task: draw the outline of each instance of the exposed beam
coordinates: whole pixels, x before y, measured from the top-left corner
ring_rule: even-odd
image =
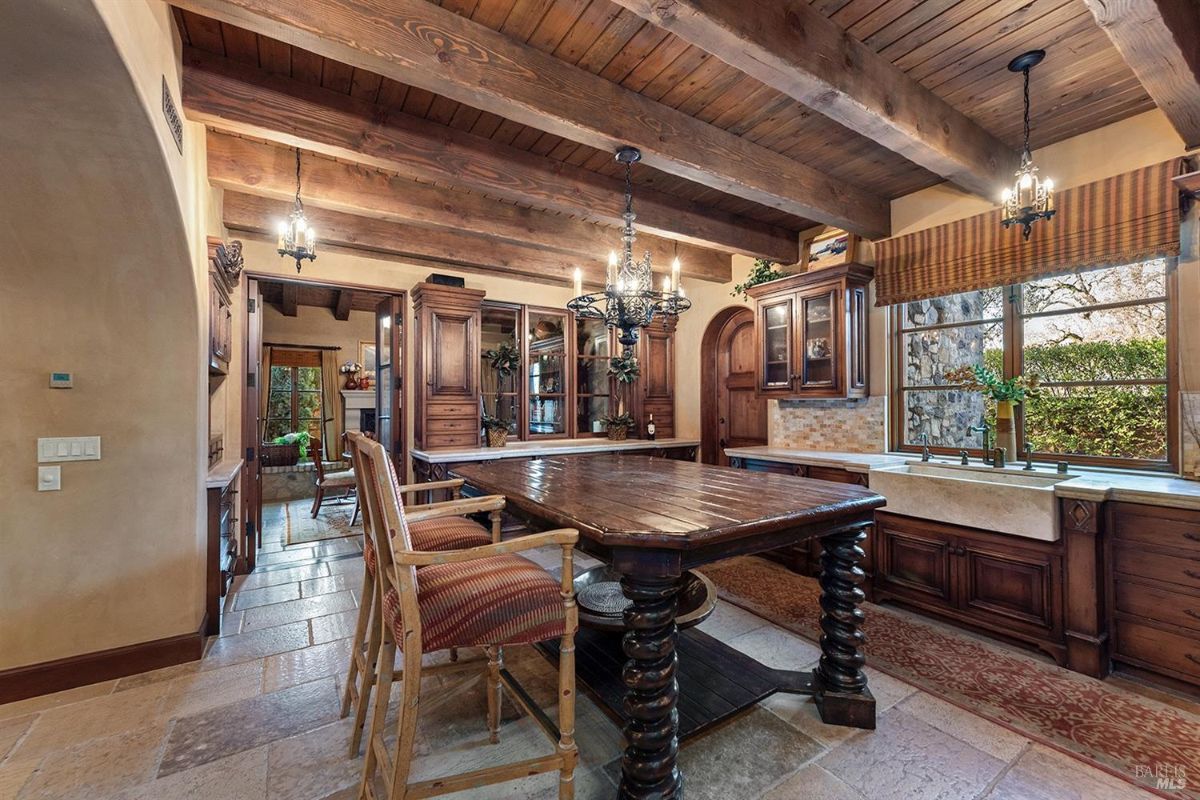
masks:
[[[184,54],[183,101],[188,117],[219,130],[265,138],[326,155],[370,165],[441,184],[481,192],[500,199],[537,206],[614,226],[622,224],[623,182],[598,173],[433,122],[190,48]],[[769,259],[788,264],[798,261],[797,233],[704,206],[644,187],[636,192],[637,223],[640,230],[703,247]]]
[[[1185,150],[1200,147],[1200,3],[1195,0],[1085,0],[1101,28],[1105,31],[1151,97],[1168,118],[1185,143]]]
[[[344,247],[413,262],[474,273],[505,276],[554,285],[569,285],[576,265],[583,270],[585,284],[603,285],[606,264],[604,258],[582,259],[446,229],[425,228],[306,206],[306,214],[317,231],[321,247]],[[272,236],[280,219],[284,219],[292,206],[287,202],[225,190],[222,206],[224,224],[227,229]]]
[[[418,87],[598,149],[612,151],[626,143],[641,148],[646,164],[704,185],[808,219],[841,227],[874,239],[890,232],[890,204],[883,198],[648,98],[425,0],[390,0],[386,5],[347,0],[173,0],[179,7],[288,42],[320,55]]]
[[[298,297],[298,285],[294,283],[285,283],[283,287],[280,306],[281,313],[285,316],[292,317],[297,317]]]
[[[337,296],[336,305],[334,309],[334,318],[343,322],[348,320],[352,309],[354,294],[352,290],[342,289],[337,291]]]
[[[1018,162],[1017,153],[887,60],[853,37],[806,0],[615,0],[619,5],[856,132],[967,190],[994,200],[998,188],[1009,182]]]
[[[603,258],[621,243],[616,231],[588,222],[499,202],[481,195],[451,190],[402,178],[371,168],[302,153],[302,200],[308,205],[433,228],[447,228],[568,254],[575,258]],[[209,181],[218,187],[279,199],[295,196],[295,155],[290,149],[210,131],[206,147]],[[648,248],[655,263],[666,269],[677,252],[686,276],[724,283],[731,279],[731,255],[642,235],[637,238],[638,253]]]

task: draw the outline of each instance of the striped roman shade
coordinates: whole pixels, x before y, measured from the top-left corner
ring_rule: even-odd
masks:
[[[1023,241],[1019,226],[1003,229],[1000,209],[876,243],[876,304],[881,306],[1020,282],[1054,274],[1179,254],[1180,242],[1180,194],[1170,180],[1181,172],[1182,157],[1055,193],[1057,213],[1053,220],[1035,222],[1029,241]]]

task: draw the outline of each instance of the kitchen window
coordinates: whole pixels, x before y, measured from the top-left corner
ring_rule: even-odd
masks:
[[[323,422],[322,409],[322,371],[319,351],[275,348],[272,353],[265,433],[265,441],[270,442],[280,436],[295,432],[306,432],[313,438],[321,438]]]
[[[1169,314],[1174,262],[1160,259],[1040,279],[1026,283],[905,303],[894,306],[892,440],[897,449],[918,451],[925,435],[932,451],[952,455],[965,448],[977,456],[983,452],[981,434],[974,430],[985,417],[994,426],[995,405],[978,394],[948,386],[944,375],[959,366],[985,364],[1005,376],[1038,374],[1043,386],[1041,396],[1018,406],[1018,449],[1031,442],[1037,460],[1068,460],[1075,463],[1165,468],[1174,463],[1173,371],[1169,368]],[[1019,453],[1007,455],[1011,462],[1021,458]]]

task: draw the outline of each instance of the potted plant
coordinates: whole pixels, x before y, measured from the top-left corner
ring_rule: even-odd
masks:
[[[510,424],[500,416],[500,408],[504,379],[516,373],[520,366],[520,353],[514,341],[504,343],[495,348],[482,352],[497,377],[495,404],[496,415],[488,414],[485,410],[482,416],[482,423],[489,447],[502,447],[506,445]]]
[[[787,273],[777,271],[775,262],[761,258],[755,260],[754,265],[745,282],[735,285],[731,293],[733,297],[741,296],[746,299],[750,299],[746,291],[755,286],[785,277]]]
[[[632,384],[640,375],[640,366],[635,356],[631,353],[627,353],[611,359],[608,367],[607,374],[616,379],[619,384]]]
[[[615,441],[621,441],[626,440],[628,431],[633,425],[633,420],[630,414],[622,412],[612,415],[607,415],[601,418],[601,422],[605,425],[607,432],[607,439]]]
[[[1005,448],[1008,458],[1016,458],[1016,434],[1014,420],[1014,405],[1022,403],[1027,399],[1036,398],[1040,392],[1040,380],[1038,375],[1032,374],[1028,377],[1019,375],[1005,380],[994,370],[981,364],[964,366],[946,373],[945,378],[949,384],[960,386],[963,390],[979,392],[997,402],[996,429],[996,447]]]
[[[262,451],[262,458],[264,466],[294,466],[301,460],[307,457],[310,440],[310,435],[306,432],[293,432],[274,438],[270,444],[264,444]]]

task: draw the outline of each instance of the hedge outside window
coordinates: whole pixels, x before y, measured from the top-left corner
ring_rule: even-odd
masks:
[[[294,432],[306,432],[313,438],[321,438],[323,421],[322,408],[322,381],[319,350],[288,350],[276,348],[273,352],[271,363],[265,439],[269,442],[280,436]]]
[[[900,304],[894,307],[898,402],[893,404],[892,434],[895,446],[915,451],[925,433],[932,448],[955,454],[960,448],[982,453],[981,433],[970,431],[986,416],[994,426],[995,405],[979,395],[948,386],[944,374],[960,366],[983,363],[1005,376],[1038,374],[1044,387],[1041,396],[1018,407],[1018,449],[1030,441],[1039,459],[1161,467],[1174,462],[1167,345],[1170,262],[1162,259],[1041,279],[1025,283]]]

